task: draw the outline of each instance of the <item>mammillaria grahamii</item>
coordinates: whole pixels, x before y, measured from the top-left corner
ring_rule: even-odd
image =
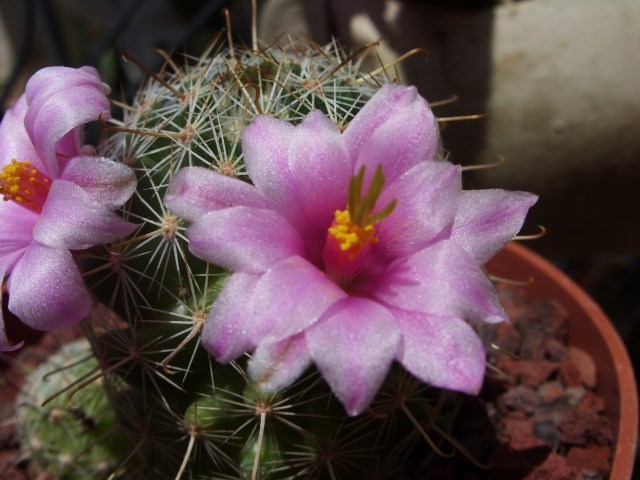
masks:
[[[244,130],[242,145],[245,164],[253,185],[200,167],[185,168],[176,174],[165,200],[168,207],[192,224],[187,231],[193,254],[234,272],[213,305],[201,335],[204,346],[221,362],[230,361],[250,350],[249,373],[264,391],[276,391],[292,383],[310,364],[314,362],[350,415],[359,414],[370,404],[394,359],[427,384],[465,392],[478,392],[484,376],[485,356],[483,346],[469,322],[499,322],[507,319],[493,287],[481,266],[517,234],[536,195],[498,190],[461,191],[461,167],[436,159],[439,140],[438,125],[426,101],[412,88],[388,83],[374,95],[343,132],[319,111],[310,112],[298,126],[269,116],[259,116]]]

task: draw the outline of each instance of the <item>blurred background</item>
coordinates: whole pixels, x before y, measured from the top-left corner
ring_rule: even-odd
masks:
[[[431,103],[457,97],[455,102],[435,110],[439,118],[488,113],[486,119],[446,122],[442,139],[452,162],[467,165],[493,164],[503,155],[507,163],[497,168],[464,173],[468,188],[504,188],[539,193],[540,201],[533,209],[524,233],[536,233],[538,224],[548,229],[546,237],[527,244],[559,265],[600,303],[619,329],[636,366],[640,365],[640,162],[640,2],[636,0],[525,0],[521,1],[459,0],[260,0],[258,33],[264,44],[286,35],[294,39],[308,36],[323,44],[336,36],[347,51],[378,40],[380,44],[367,60],[373,69],[384,63],[391,78],[415,84]],[[13,104],[31,73],[45,65],[96,66],[116,97],[130,97],[145,75],[139,68],[122,60],[122,52],[131,55],[153,70],[159,68],[165,59],[155,49],[162,49],[181,61],[183,51],[197,56],[225,25],[222,8],[230,9],[234,41],[250,43],[250,0],[0,0],[0,106],[2,113]],[[397,63],[399,57],[415,48],[427,49]]]

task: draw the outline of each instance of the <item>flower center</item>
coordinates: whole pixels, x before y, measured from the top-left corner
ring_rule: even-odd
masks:
[[[392,200],[386,207],[374,215],[375,205],[384,185],[384,178],[381,165],[378,166],[368,190],[363,197],[361,193],[365,170],[364,165],[360,170],[350,181],[347,209],[336,211],[334,220],[327,231],[327,236],[322,255],[327,275],[346,289],[350,282],[359,272],[372,246],[379,242],[374,225],[381,220],[391,214],[396,204],[396,200]]]
[[[0,193],[5,201],[11,200],[24,207],[37,213],[41,212],[50,188],[51,180],[32,165],[30,161],[20,162],[14,159],[0,171]]]
[[[336,210],[335,215],[335,219],[327,232],[335,238],[341,251],[346,253],[350,259],[355,257],[361,249],[367,245],[377,243],[378,239],[375,235],[375,229],[373,225],[369,224],[362,226],[352,223],[349,210]]]

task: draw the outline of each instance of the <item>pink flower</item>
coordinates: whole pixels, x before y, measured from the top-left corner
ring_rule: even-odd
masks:
[[[136,181],[134,172],[126,166],[98,156],[92,148],[82,145],[82,124],[110,116],[110,105],[97,72],[91,67],[79,68],[51,67],[40,70],[31,77],[23,94],[12,109],[7,111],[0,125],[0,191],[5,201],[0,201],[0,279],[6,279],[9,296],[8,309],[29,326],[41,330],[51,330],[77,323],[89,312],[92,301],[70,251],[110,242],[132,232],[135,226],[117,216],[113,210],[126,201],[135,189]],[[0,313],[0,351],[16,349],[7,340],[3,320]]]
[[[467,321],[499,322],[507,319],[493,287],[481,266],[518,232],[535,195],[497,190],[461,191],[461,167],[435,159],[439,138],[437,123],[425,100],[412,88],[390,84],[383,87],[352,120],[344,133],[319,111],[312,112],[297,126],[266,116],[259,116],[244,132],[242,145],[247,169],[254,186],[198,167],[179,171],[164,201],[180,216],[193,222],[187,232],[193,254],[234,272],[214,304],[202,333],[203,345],[222,363],[253,350],[248,372],[264,391],[276,391],[292,382],[314,362],[350,415],[357,415],[369,405],[395,359],[424,383],[470,393],[480,389],[485,369],[485,353],[481,342]]]

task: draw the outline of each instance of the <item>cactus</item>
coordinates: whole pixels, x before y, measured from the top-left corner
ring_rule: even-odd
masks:
[[[108,378],[121,398],[113,403],[120,419],[124,417],[140,452],[131,463],[156,478],[173,478],[185,469],[194,478],[374,478],[386,471],[395,475],[413,445],[423,445],[402,409],[423,422],[435,405],[424,400],[440,398],[441,394],[416,385],[398,370],[389,376],[396,377],[371,408],[381,407],[381,413],[350,419],[316,372],[310,372],[293,386],[275,394],[262,394],[250,381],[242,361],[220,366],[198,344],[198,333],[213,301],[229,273],[191,255],[183,232],[186,225],[162,204],[171,177],[183,166],[202,166],[236,178],[246,179],[240,142],[243,129],[259,112],[297,124],[311,111],[319,108],[339,126],[345,126],[386,79],[359,73],[358,66],[333,43],[323,48],[310,44],[301,50],[277,45],[265,51],[229,50],[215,44],[200,58],[171,72],[163,71],[147,81],[130,106],[124,107],[124,119],[111,129],[117,131],[104,143],[102,153],[130,165],[138,175],[138,190],[125,212],[129,220],[140,225],[135,235],[86,261],[87,282],[109,311],[117,315],[124,328],[111,328],[92,340],[97,355],[110,371]],[[103,317],[93,318],[94,325],[105,325]]]
[[[186,58],[184,66],[168,61],[160,73],[151,74],[130,105],[116,102],[123,110],[122,119],[102,122],[108,135],[99,148],[99,153],[131,167],[137,175],[137,190],[121,211],[123,218],[138,226],[132,235],[107,245],[93,247],[77,257],[83,276],[96,302],[83,327],[95,357],[64,372],[77,378],[54,402],[65,398],[72,405],[89,412],[100,427],[91,430],[88,444],[79,441],[88,432],[70,434],[79,440],[73,453],[33,447],[41,429],[31,417],[51,417],[25,400],[20,408],[33,454],[39,464],[64,478],[241,478],[254,479],[319,478],[416,478],[427,456],[447,452],[455,445],[450,429],[461,398],[457,394],[426,385],[395,364],[366,413],[350,417],[314,366],[290,386],[275,392],[263,392],[247,372],[247,356],[226,364],[219,364],[200,344],[200,333],[215,300],[231,273],[192,254],[185,233],[188,224],[167,208],[164,201],[170,182],[181,168],[199,166],[248,182],[240,139],[245,128],[260,113],[298,125],[308,113],[318,109],[343,130],[388,78],[377,74],[363,74],[359,69],[356,55],[347,58],[335,43],[327,46],[277,44],[263,50],[224,48],[217,39],[200,58]],[[38,392],[40,381],[33,377],[26,395],[42,400],[52,393]],[[69,435],[66,422],[48,422],[50,435]],[[78,469],[50,468],[62,458],[72,458]],[[97,438],[110,423],[114,430],[108,437]],[[60,411],[66,409],[64,402],[55,404]],[[55,447],[61,442],[47,439]]]
[[[87,385],[75,398],[76,405],[67,404],[65,397],[57,394],[74,383],[77,379],[94,373],[99,369],[86,338],[67,343],[45,362],[28,375],[25,388],[17,398],[17,420],[23,435],[23,455],[32,459],[37,468],[50,473],[60,480],[69,480],[81,478],[99,478],[108,476],[118,466],[118,458],[125,454],[123,437],[116,425],[115,411],[110,404],[100,381]]]

